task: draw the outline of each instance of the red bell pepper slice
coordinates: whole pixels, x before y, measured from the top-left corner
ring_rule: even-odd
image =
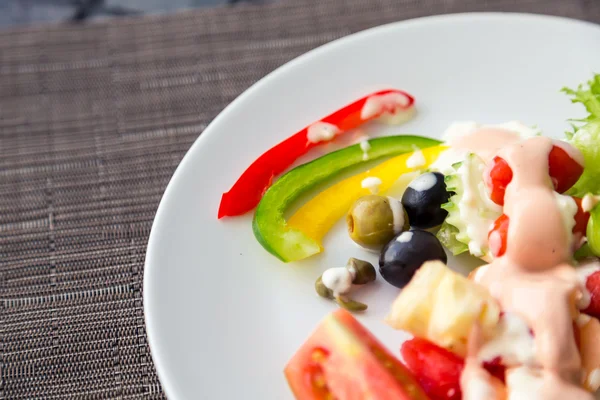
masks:
[[[372,93],[310,125],[266,151],[247,168],[229,191],[223,194],[218,213],[218,218],[241,215],[253,209],[259,202],[266,190],[271,184],[274,177],[280,174],[293,164],[299,157],[305,154],[312,148],[327,142],[341,134],[354,129],[367,122],[386,114],[395,115],[411,111],[414,104],[414,99],[410,94],[399,90],[389,89]]]

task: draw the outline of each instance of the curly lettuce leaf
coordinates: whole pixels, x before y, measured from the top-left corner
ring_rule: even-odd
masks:
[[[444,221],[436,235],[444,247],[445,247],[455,255],[457,255],[468,251],[468,246],[457,239],[459,232],[458,228],[450,224],[446,221]]]
[[[580,150],[584,156],[585,164],[585,168],[583,174],[573,187],[568,192],[569,195],[581,197],[588,193],[592,193],[596,194],[600,193],[600,74],[597,74],[584,85],[580,85],[577,89],[564,88],[561,90],[570,96],[573,103],[579,103],[583,104],[589,114],[586,118],[578,120],[573,120],[573,131],[566,133],[569,142]]]
[[[454,164],[445,178],[447,190],[453,193],[448,202],[441,207],[449,212],[445,221],[437,234],[438,239],[455,255],[467,251],[477,257],[487,256],[488,252],[487,236],[490,226],[501,215],[501,208],[491,202],[487,194],[483,178],[483,172],[485,168],[485,161],[473,153],[469,153],[462,162]]]
[[[572,89],[565,87],[561,90],[571,97],[571,103],[580,103],[584,105],[589,114],[588,117],[582,120],[575,120],[578,121],[592,121],[600,118],[600,74],[595,74],[594,77],[585,84],[579,85],[577,89]]]

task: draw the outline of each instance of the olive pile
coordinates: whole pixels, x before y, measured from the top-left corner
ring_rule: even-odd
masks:
[[[446,263],[447,257],[441,244],[435,235],[425,230],[439,226],[447,216],[447,211],[442,208],[443,204],[448,202],[450,195],[446,188],[443,175],[436,172],[429,172],[419,176],[409,184],[400,201],[390,197],[371,195],[359,198],[347,213],[347,224],[350,237],[355,243],[369,250],[380,251],[379,268],[382,277],[391,284],[400,288],[404,287],[424,262],[432,260],[440,260]]]

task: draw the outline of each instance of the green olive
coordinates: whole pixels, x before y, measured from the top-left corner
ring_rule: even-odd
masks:
[[[322,276],[319,276],[319,277],[315,283],[315,289],[318,295],[322,297],[330,299],[334,299],[333,292],[333,291],[326,287],[324,283],[322,281]]]
[[[350,258],[346,266],[347,269],[355,271],[355,275],[354,279],[352,283],[357,285],[361,285],[366,284],[372,282],[376,280],[376,271],[373,265],[366,261],[361,260],[354,258]]]
[[[354,312],[358,312],[366,310],[368,307],[366,304],[349,299],[342,296],[336,296],[335,299],[339,306],[350,311]]]
[[[349,236],[355,242],[362,247],[373,250],[379,250],[386,244],[396,235],[409,228],[408,218],[404,209],[399,201],[389,197],[374,195],[368,195],[360,198],[355,202],[349,211],[346,218]],[[395,226],[394,221],[394,212],[399,213],[396,217],[401,226]],[[389,202],[396,202],[392,204]]]

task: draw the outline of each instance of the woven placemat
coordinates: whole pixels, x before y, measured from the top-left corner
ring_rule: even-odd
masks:
[[[210,120],[228,103],[263,75],[307,50],[353,32],[384,23],[431,14],[467,11],[523,11],[560,15],[600,22],[600,4],[595,0],[444,0],[291,0],[263,6],[248,5],[183,13],[170,16],[121,19],[79,26],[63,25],[0,31],[0,296],[0,399],[69,398],[163,398],[146,342],[141,291],[146,244],[155,211],[169,178],[182,157]]]

